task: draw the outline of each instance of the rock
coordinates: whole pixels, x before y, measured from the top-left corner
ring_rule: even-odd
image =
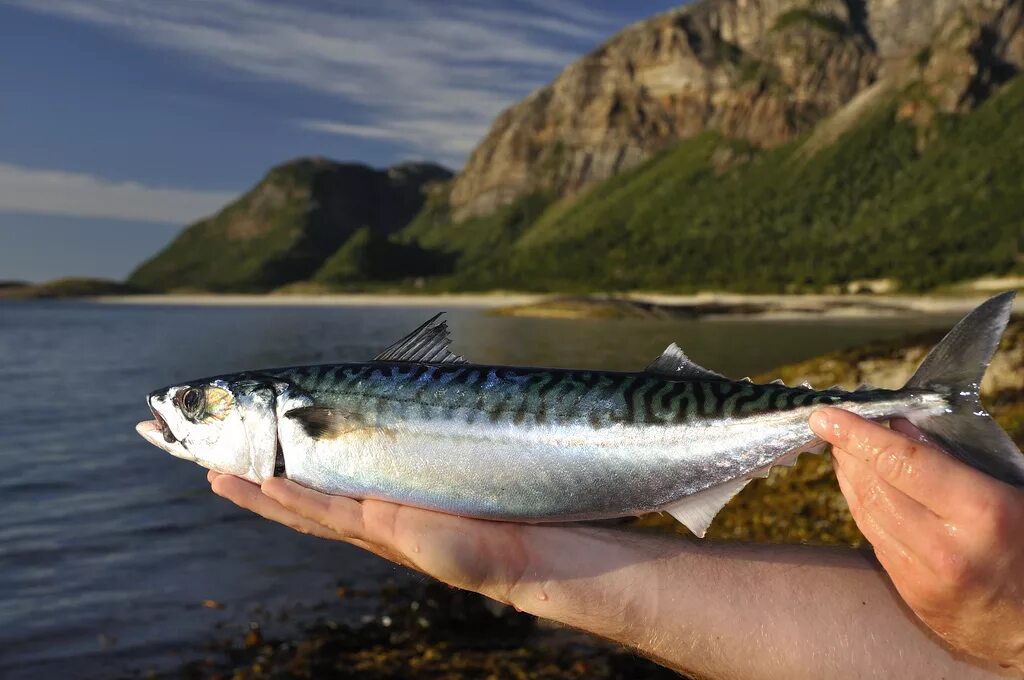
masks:
[[[563,71],[553,82],[501,113],[451,186],[450,199],[454,221],[484,215],[536,191],[564,197],[638,164],[679,141],[711,129],[765,148],[785,143],[843,107],[877,80],[888,83],[887,91],[915,80],[921,82],[921,101],[946,112],[976,105],[993,87],[1005,81],[1024,60],[1021,33],[1021,1],[1014,0],[704,0],[630,26]]]

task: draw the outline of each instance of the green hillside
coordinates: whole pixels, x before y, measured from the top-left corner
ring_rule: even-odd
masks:
[[[1018,77],[975,111],[962,116],[936,116],[925,130],[897,118],[900,96],[885,103],[830,145],[814,153],[807,152],[804,139],[764,152],[708,132],[680,144],[648,162],[592,188],[575,202],[552,203],[543,196],[529,196],[491,216],[451,223],[443,194],[435,194],[402,236],[406,240],[451,254],[456,265],[440,284],[458,289],[515,288],[536,290],[721,289],[744,291],[810,290],[861,279],[893,278],[906,289],[921,289],[976,276],[1020,270],[1024,240],[1024,79]]]
[[[338,289],[348,289],[372,282],[388,282],[430,275],[450,267],[449,258],[435,251],[425,250],[415,245],[397,242],[386,234],[363,227],[355,232],[336,252],[327,259],[313,277],[314,282]]]
[[[274,168],[252,189],[217,214],[187,228],[161,252],[143,264],[129,278],[128,283],[142,288],[161,290],[266,291],[292,282],[310,279],[332,255],[360,230],[381,239],[405,226],[423,205],[425,186],[451,177],[449,171],[431,164],[407,164],[380,171],[360,164],[342,164],[319,158],[301,159]]]

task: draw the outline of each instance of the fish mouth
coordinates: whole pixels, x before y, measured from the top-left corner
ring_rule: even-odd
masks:
[[[136,431],[149,443],[176,457],[190,460],[194,459],[189,453],[183,441],[179,440],[171,430],[166,420],[155,407],[154,401],[160,398],[152,395],[146,400],[154,419],[140,422],[136,426]]]
[[[165,442],[172,444],[178,441],[169,427],[166,421],[159,413],[156,409],[151,407],[151,411],[160,430]]]

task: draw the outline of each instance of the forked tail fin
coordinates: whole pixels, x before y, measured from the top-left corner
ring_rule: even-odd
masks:
[[[1019,487],[1024,487],[1024,457],[1006,433],[981,407],[979,395],[981,382],[1011,315],[1015,292],[1006,292],[989,299],[967,315],[934,347],[904,388],[939,393],[947,398],[950,408],[948,412],[935,415],[911,415],[908,419],[932,440],[960,460],[998,479]]]

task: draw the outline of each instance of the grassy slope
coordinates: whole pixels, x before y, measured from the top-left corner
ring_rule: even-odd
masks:
[[[382,284],[406,281],[450,268],[450,264],[442,254],[424,249],[414,244],[398,242],[386,235],[374,231],[368,227],[362,227],[355,232],[323,265],[312,278],[313,282],[337,290],[366,290],[368,285],[372,290],[374,283]]]
[[[407,229],[407,236],[429,246],[450,249],[460,254],[451,286],[462,288],[510,287],[547,290],[638,289],[689,290],[711,288],[751,291],[811,289],[863,278],[896,278],[908,289],[921,289],[977,275],[1003,273],[1014,268],[1024,247],[1024,123],[1024,79],[1019,79],[971,115],[937,119],[934,140],[919,152],[915,128],[896,120],[894,103],[877,110],[832,145],[809,157],[801,152],[801,141],[761,154],[710,133],[682,143],[645,164],[594,187],[571,206],[547,204],[542,197],[530,197],[489,217],[451,225],[440,198]],[[724,150],[738,158],[754,153],[754,160],[717,170]]]
[[[423,205],[423,185],[448,178],[451,174],[441,167],[428,164],[404,164],[381,171],[358,164],[334,162],[317,158],[304,158],[275,167],[261,182],[219,213],[187,228],[175,241],[136,270],[130,278],[130,283],[158,290],[184,289],[262,291],[311,278],[359,229],[368,228],[317,280],[326,283],[391,273],[395,254],[407,258],[406,250],[378,246],[385,236],[406,225]],[[373,263],[362,262],[368,256]]]
[[[129,278],[129,283],[155,289],[260,290],[280,284],[279,273],[273,263],[290,252],[303,237],[309,194],[309,179],[291,168],[273,169],[264,182],[270,181],[279,187],[282,198],[269,210],[262,211],[253,203],[259,200],[251,191],[217,214],[194,224],[181,233],[169,246],[141,265]],[[262,232],[244,240],[230,237],[228,225],[248,214],[259,214],[263,224]]]

